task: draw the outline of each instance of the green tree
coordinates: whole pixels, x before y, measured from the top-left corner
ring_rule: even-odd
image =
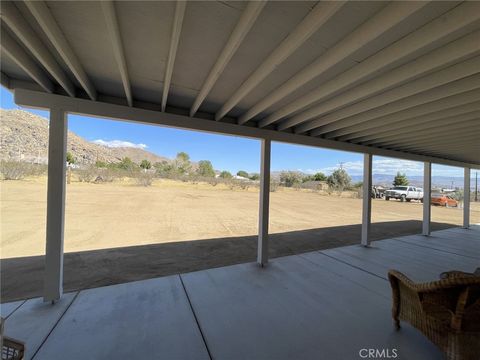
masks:
[[[158,162],[154,164],[154,168],[155,168],[157,174],[162,177],[170,177],[173,173],[173,165],[169,162],[165,160],[161,161],[163,162]]]
[[[128,157],[124,157],[118,164],[118,168],[125,170],[134,170],[137,165]]]
[[[294,171],[284,171],[280,173],[280,183],[285,186],[287,187],[291,187],[302,182],[303,177],[301,173]]]
[[[407,178],[405,173],[402,174],[399,172],[398,171],[394,179],[393,184],[395,186],[407,186],[409,183],[408,178]]]
[[[213,167],[210,161],[206,160],[202,160],[198,162],[198,167],[197,171],[200,176],[207,177],[213,177],[215,176],[215,172]]]
[[[249,176],[249,174],[245,171],[241,170],[237,172],[237,176],[244,177],[244,178],[248,178]]]
[[[314,182],[315,181],[327,181],[327,177],[324,173],[320,172],[318,172],[312,176]]]
[[[176,158],[183,161],[190,161],[190,156],[185,152],[179,152],[178,154],[177,152]]]
[[[69,165],[75,164],[76,160],[72,153],[71,152],[67,152],[66,155],[66,160]]]
[[[147,170],[151,168],[151,162],[145,159],[141,161],[140,166],[142,169]]]
[[[257,173],[255,173],[249,176],[249,178],[250,180],[255,181],[260,179],[260,175]]]
[[[340,168],[342,169],[337,169],[327,178],[327,182],[330,187],[334,189],[339,191],[343,191],[346,188],[350,187],[351,183],[351,178],[346,171],[347,170]]]
[[[176,157],[173,163],[173,168],[175,172],[181,175],[181,174],[185,174],[189,172],[191,168],[190,156],[185,152],[180,152],[178,153],[177,153]]]
[[[226,171],[222,171],[219,176],[220,176],[220,178],[226,179],[230,179],[232,178],[232,174],[230,172]]]

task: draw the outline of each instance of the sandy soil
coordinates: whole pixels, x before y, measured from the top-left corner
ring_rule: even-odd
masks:
[[[145,189],[128,183],[100,184],[71,183],[67,187],[64,290],[69,291],[197,270],[255,260],[258,211],[258,191],[252,188],[248,190],[232,190],[222,185],[194,184],[162,180]],[[1,182],[1,302],[42,295],[45,242],[46,179]],[[289,189],[281,189],[271,194],[270,231],[271,235],[270,256],[274,257],[359,243],[361,215],[361,200]],[[394,201],[374,200],[372,212],[372,238],[377,239],[419,233],[421,229],[422,207],[420,203],[402,203]],[[462,224],[462,210],[432,207],[433,230]],[[480,224],[480,203],[473,203],[472,208],[472,222]]]
[[[152,187],[140,187],[129,183],[97,184],[71,182],[67,189],[65,237],[65,252],[70,252],[181,241],[255,235],[257,231],[258,207],[258,191],[252,188],[248,190],[232,190],[222,185],[194,184],[159,179]],[[40,255],[45,251],[45,228],[46,186],[45,179],[1,182],[1,258]],[[317,193],[281,188],[271,194],[270,233],[276,233],[357,224],[361,222],[361,199],[321,195]],[[416,202],[404,203],[393,201],[375,200],[372,206],[372,222],[422,220],[422,205]],[[432,207],[432,221],[458,225],[462,224],[462,209]],[[472,204],[472,223],[480,222],[480,204]]]

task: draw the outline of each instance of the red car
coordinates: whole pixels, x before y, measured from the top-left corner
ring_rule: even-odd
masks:
[[[431,204],[434,205],[438,205],[448,207],[458,207],[458,201],[449,195],[443,194],[432,194],[431,197]]]

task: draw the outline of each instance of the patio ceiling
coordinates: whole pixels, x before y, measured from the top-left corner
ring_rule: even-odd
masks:
[[[373,149],[389,149],[404,153],[456,161],[475,166],[480,164],[480,2],[250,2],[79,2],[15,2],[3,1],[1,5],[1,58],[2,84],[10,89],[26,89],[86,100],[152,110],[192,118],[212,129],[223,129],[221,122],[248,129],[248,134],[261,136],[266,129],[297,136],[299,143],[312,144],[312,137],[342,143],[363,145]]]

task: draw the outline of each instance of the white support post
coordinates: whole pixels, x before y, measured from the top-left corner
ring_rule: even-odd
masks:
[[[463,223],[463,227],[467,229],[470,227],[470,168],[466,167],[464,169],[464,206]]]
[[[364,154],[363,183],[363,193],[362,216],[361,243],[364,246],[370,246],[370,241],[369,237],[370,233],[371,217],[371,200],[372,178],[372,154]]]
[[[271,142],[271,140],[265,139],[261,139],[261,159],[260,190],[259,213],[259,225],[258,244],[257,261],[259,265],[264,266],[268,263],[268,236],[269,214],[270,179]]]
[[[45,267],[44,292],[44,302],[53,302],[57,300],[62,296],[63,290],[63,256],[64,232],[65,197],[67,130],[67,116],[64,110],[52,108],[50,112],[49,135],[48,164],[48,182],[47,205],[46,244]]]
[[[423,183],[424,181],[423,190],[423,219],[422,234],[425,236],[429,236],[431,232],[431,162],[424,162],[424,176]]]

